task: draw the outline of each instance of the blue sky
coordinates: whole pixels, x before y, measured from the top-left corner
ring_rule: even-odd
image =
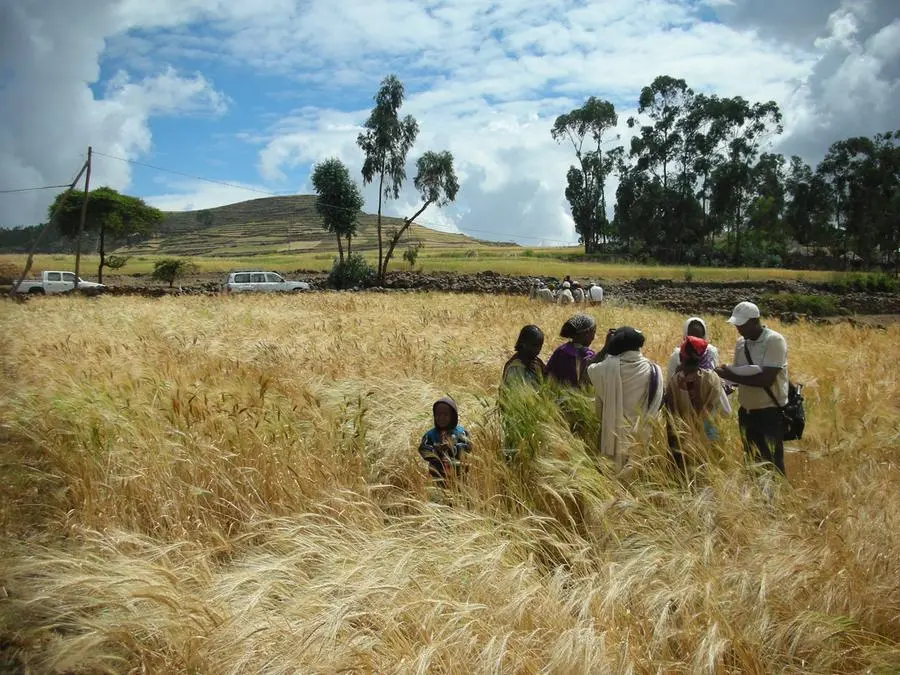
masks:
[[[593,95],[615,102],[623,140],[640,88],[662,73],[684,78],[697,90],[778,102],[785,115],[785,134],[771,148],[817,160],[835,139],[900,127],[900,12],[894,0],[527,0],[490,3],[477,0],[257,0],[253,4],[214,0],[93,0],[71,3],[20,0],[0,9],[0,189],[64,183],[74,174],[87,145],[109,155],[230,184],[224,185],[97,156],[93,181],[138,195],[164,209],[205,208],[275,193],[307,193],[311,165],[331,155],[343,159],[356,177],[363,159],[354,142],[382,77],[394,72],[408,85],[405,111],[418,118],[421,132],[408,164],[425,150],[451,150],[462,185],[457,204],[444,210],[430,209],[421,220],[436,227],[535,245],[576,241],[563,193],[570,152],[550,139],[552,120]],[[0,225],[37,223],[53,192],[0,195]],[[410,180],[400,199],[387,203],[387,213],[403,215],[416,211],[417,199]],[[376,193],[370,186],[364,190],[367,210],[375,210]]]

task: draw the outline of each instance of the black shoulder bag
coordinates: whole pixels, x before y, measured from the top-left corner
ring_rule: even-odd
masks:
[[[768,395],[782,413],[784,429],[784,440],[790,441],[802,439],[806,419],[804,405],[804,399],[802,395],[802,386],[789,381],[787,402],[786,406],[781,406],[769,387],[763,388]],[[755,365],[750,355],[749,348],[745,340],[744,345],[744,352],[749,365]]]

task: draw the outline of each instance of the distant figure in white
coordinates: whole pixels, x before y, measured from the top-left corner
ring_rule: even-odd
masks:
[[[580,283],[575,280],[572,284],[572,295],[575,303],[581,303],[585,302],[585,293]]]
[[[529,294],[529,299],[536,299],[540,301],[553,303],[555,299],[552,291],[544,286],[540,279],[535,279],[532,283]]]
[[[571,286],[570,282],[564,281],[562,285],[562,289],[558,292],[557,299],[558,304],[565,305],[570,304],[574,304],[575,301],[571,289],[570,291]]]
[[[586,299],[589,304],[602,304],[604,296],[604,292],[602,287],[591,282],[586,293]]]

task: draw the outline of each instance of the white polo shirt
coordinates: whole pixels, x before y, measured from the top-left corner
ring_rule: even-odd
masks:
[[[591,302],[602,302],[604,297],[603,288],[599,286],[595,285],[588,290],[588,296]]]
[[[771,367],[780,369],[773,384],[770,389],[780,405],[786,405],[788,397],[788,365],[786,340],[782,335],[764,326],[763,331],[757,340],[739,339],[735,349],[734,366],[749,365],[743,345],[747,344],[753,364],[764,368]],[[739,386],[739,405],[748,410],[754,410],[776,406],[764,389],[759,387]]]

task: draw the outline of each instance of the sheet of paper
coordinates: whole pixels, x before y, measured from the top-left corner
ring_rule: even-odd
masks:
[[[743,376],[750,376],[762,373],[762,368],[757,365],[746,365],[736,366],[732,365],[727,368],[736,375]],[[732,386],[736,387],[741,386],[723,377],[724,382]]]

